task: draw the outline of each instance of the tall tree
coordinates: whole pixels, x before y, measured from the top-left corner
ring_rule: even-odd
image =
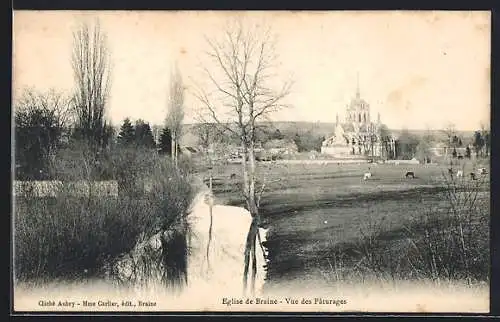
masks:
[[[92,26],[86,22],[81,25],[77,30],[73,32],[73,42],[72,65],[75,82],[75,91],[73,99],[74,109],[76,113],[76,136],[87,141],[93,147],[98,149],[104,146],[109,139],[107,136],[111,133],[108,129],[110,126],[105,118],[105,114],[110,85],[110,58],[107,46],[107,39],[106,34],[102,31],[98,19]]]
[[[142,120],[137,120],[135,126],[134,132],[135,138],[135,140],[138,146],[140,146],[148,148],[154,148],[156,145],[150,125],[150,124]]]
[[[206,39],[209,48],[208,57],[212,62],[202,67],[209,83],[210,89],[201,89],[195,94],[203,107],[204,117],[220,125],[222,129],[237,136],[242,149],[243,195],[247,207],[253,219],[247,238],[245,250],[243,285],[245,292],[248,286],[250,258],[252,259],[251,284],[251,291],[255,291],[255,280],[257,271],[256,254],[260,216],[259,212],[260,194],[256,188],[256,164],[255,160],[256,124],[258,120],[266,117],[285,106],[282,102],[290,90],[291,82],[282,82],[280,88],[276,88],[276,73],[275,69],[277,60],[274,50],[271,31],[269,29],[262,32],[262,27],[246,25],[242,20],[237,20],[234,25],[228,25],[221,38]]]
[[[118,135],[118,143],[122,145],[130,145],[134,143],[136,138],[135,136],[135,132],[134,127],[131,122],[129,118],[126,118],[123,122],[122,127],[121,125],[120,131]]]
[[[171,154],[175,164],[178,162],[178,152],[180,148],[179,145],[182,134],[182,127],[184,116],[184,93],[185,89],[181,74],[176,64],[171,74],[168,104],[168,113],[166,119],[166,126],[170,129],[172,138],[172,150]]]

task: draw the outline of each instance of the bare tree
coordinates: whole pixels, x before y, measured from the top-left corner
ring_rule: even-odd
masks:
[[[184,91],[185,89],[181,74],[176,64],[171,75],[169,96],[168,103],[168,111],[166,119],[166,125],[170,130],[172,141],[172,152],[171,154],[175,164],[177,165],[178,159],[178,153],[180,140],[182,136],[182,125],[184,117]]]
[[[70,97],[64,93],[51,89],[45,92],[38,91],[32,88],[25,88],[21,96],[17,101],[15,105],[16,113],[31,113],[36,110],[42,111],[51,117],[54,121],[56,126],[62,129],[67,128],[73,120],[70,107]]]
[[[199,123],[194,126],[194,131],[196,134],[198,138],[198,144],[205,150],[209,149],[211,142],[212,144],[215,140],[215,131],[213,130],[214,126],[213,124],[207,123]]]
[[[69,107],[70,101],[69,97],[52,89],[46,92],[40,92],[29,88],[24,90],[20,98],[16,100],[14,105],[15,117],[15,147],[14,154],[18,167],[16,171],[22,176],[26,176],[32,178],[38,178],[46,169],[47,164],[54,156],[57,149],[61,147],[71,119],[70,109]]]
[[[207,53],[211,63],[202,67],[210,85],[215,90],[199,89],[195,94],[204,109],[200,117],[215,123],[227,134],[234,134],[239,138],[242,150],[243,195],[247,207],[253,218],[246,240],[243,283],[244,293],[247,288],[249,272],[250,256],[252,260],[251,285],[252,294],[255,289],[255,281],[257,269],[256,256],[257,240],[261,246],[258,231],[260,223],[259,207],[260,197],[264,187],[258,192],[256,188],[256,166],[255,159],[256,125],[259,120],[266,118],[272,113],[286,106],[282,101],[290,92],[291,82],[283,82],[276,87],[276,57],[272,34],[270,29],[252,28],[241,20],[236,20],[235,25],[231,25],[226,28],[222,37],[218,39],[206,39],[209,49]]]
[[[77,119],[76,126],[80,138],[87,140],[93,146],[100,147],[106,144],[109,126],[105,118],[105,110],[109,94],[110,84],[110,58],[107,46],[107,39],[106,34],[102,31],[98,19],[91,28],[90,23],[84,22],[73,34],[73,43],[72,64],[75,81],[75,91],[73,101]]]

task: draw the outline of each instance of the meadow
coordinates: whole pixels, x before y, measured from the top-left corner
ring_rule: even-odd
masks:
[[[416,165],[361,164],[283,164],[263,162],[258,164],[258,188],[265,184],[261,202],[262,225],[269,230],[266,246],[269,252],[269,262],[267,266],[267,288],[278,287],[291,280],[305,282],[318,279],[328,283],[367,280],[373,281],[408,280],[424,281],[459,280],[469,283],[486,282],[489,275],[489,179],[488,174],[472,182],[469,177],[459,178],[447,176],[447,166],[434,164]],[[238,191],[240,169],[238,165],[230,164],[212,168],[214,194],[220,203],[244,206]],[[466,162],[460,166],[466,174],[473,170],[472,162]],[[374,176],[364,182],[362,174],[369,170]],[[416,179],[405,178],[406,171],[415,171]],[[201,174],[206,178],[210,175],[202,169]]]

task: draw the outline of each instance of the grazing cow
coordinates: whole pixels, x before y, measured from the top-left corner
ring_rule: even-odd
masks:
[[[486,168],[479,168],[477,171],[478,174],[481,175],[487,174]]]
[[[476,180],[476,174],[473,172],[471,172],[470,175],[471,180]]]
[[[415,177],[414,172],[412,171],[408,171],[407,173],[406,171],[405,177],[407,178],[411,177],[413,180]]]
[[[452,168],[448,168],[448,173],[451,177],[453,174],[453,169]]]
[[[462,170],[458,170],[457,173],[457,177],[463,177],[463,171]]]
[[[372,176],[371,172],[368,172],[364,173],[363,181],[364,180],[366,180],[372,177]]]

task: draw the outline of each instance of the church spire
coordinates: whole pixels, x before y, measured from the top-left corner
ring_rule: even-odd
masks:
[[[360,99],[358,98],[360,98],[360,93],[359,78],[359,72],[357,72],[357,76],[356,91],[356,98]]]

